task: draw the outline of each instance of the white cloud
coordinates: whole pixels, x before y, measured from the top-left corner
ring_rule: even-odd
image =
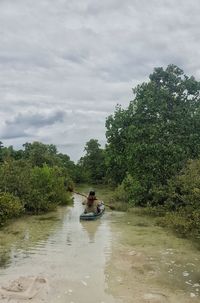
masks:
[[[6,144],[13,144],[16,148],[26,141],[41,140],[47,143],[56,143],[60,149],[76,159],[81,155],[86,141],[93,137],[105,143],[105,117],[113,112],[115,106],[118,102],[126,106],[132,97],[131,88],[145,80],[155,66],[165,66],[171,63],[176,64],[189,74],[200,77],[200,49],[199,30],[200,24],[199,13],[200,7],[199,0],[182,0],[180,5],[180,0],[100,0],[82,0],[78,1],[58,0],[41,0],[36,2],[28,0],[0,0],[0,7],[0,123],[0,138]],[[58,119],[51,123],[47,123],[49,113],[53,113],[64,112],[62,119]]]

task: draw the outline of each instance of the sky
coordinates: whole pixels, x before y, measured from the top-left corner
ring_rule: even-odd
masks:
[[[68,154],[75,162],[83,155],[85,143],[92,138],[98,139],[103,147],[106,141],[105,134],[105,118],[113,113],[117,104],[126,107],[133,98],[132,90],[136,85],[148,80],[149,75],[155,67],[161,66],[166,68],[168,64],[175,64],[182,68],[187,75],[194,75],[199,81],[200,77],[200,0],[66,0],[0,0],[0,140],[6,146],[13,145],[17,150],[26,142],[40,141],[46,144],[55,144],[60,152]]]

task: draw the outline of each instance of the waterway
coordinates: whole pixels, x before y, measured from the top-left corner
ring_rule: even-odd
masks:
[[[170,302],[195,303],[200,302],[200,253],[193,243],[187,240],[178,238],[170,232],[155,225],[153,219],[136,215],[107,210],[100,220],[92,222],[80,222],[79,217],[83,210],[82,197],[74,195],[74,205],[69,207],[60,207],[54,212],[38,216],[27,216],[16,220],[0,230],[0,302],[19,303],[23,302],[82,303],[161,303]]]

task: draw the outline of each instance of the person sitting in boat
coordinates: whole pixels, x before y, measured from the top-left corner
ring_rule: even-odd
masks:
[[[85,204],[86,206],[84,213],[90,213],[92,212],[96,214],[100,212],[100,208],[101,202],[97,199],[95,195],[95,191],[90,191],[86,201],[82,204]]]

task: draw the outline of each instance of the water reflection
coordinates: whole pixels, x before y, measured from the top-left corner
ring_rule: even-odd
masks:
[[[94,243],[95,241],[96,235],[99,228],[101,224],[101,221],[99,220],[95,221],[80,221],[81,224],[84,231],[86,232],[89,239],[89,243]]]
[[[0,251],[0,268],[3,267],[1,268],[6,268],[10,262],[11,254],[12,253],[8,250],[2,249]]]

